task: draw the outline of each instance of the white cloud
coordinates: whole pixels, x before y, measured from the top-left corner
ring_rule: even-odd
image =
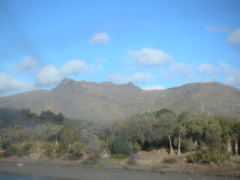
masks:
[[[202,75],[212,75],[221,74],[227,76],[229,76],[236,73],[236,69],[233,68],[228,64],[224,62],[218,62],[218,66],[216,67],[210,64],[201,64],[198,68],[198,72]]]
[[[109,35],[107,33],[101,32],[103,33],[96,33],[92,38],[90,41],[91,44],[107,44],[110,39]]]
[[[165,89],[163,86],[159,85],[153,85],[155,86],[150,86],[144,87],[141,89],[148,90],[161,90]]]
[[[198,67],[198,72],[202,75],[210,75],[214,74],[218,72],[219,68],[217,68],[213,66],[210,64],[203,64]]]
[[[232,44],[240,44],[240,28],[239,28],[235,30],[229,34],[228,38],[228,42]]]
[[[239,72],[229,76],[228,78],[227,76],[226,83],[226,84],[236,87],[240,87],[240,70]]]
[[[36,60],[29,56],[26,57],[19,63],[14,66],[16,72],[19,73],[24,73],[32,71],[36,66],[37,68],[38,62]]]
[[[209,81],[216,81],[216,78],[213,76],[223,76],[221,77],[225,78],[225,83],[231,86],[238,87],[240,86],[240,70],[238,70],[232,67],[228,64],[224,62],[218,62],[218,66],[216,67],[210,64],[203,64],[198,67],[198,71],[201,75],[205,75],[209,77],[210,78],[206,80]]]
[[[129,82],[138,83],[145,83],[151,80],[151,78],[150,74],[146,73],[138,72],[134,74],[129,77],[128,80]]]
[[[21,81],[14,79],[9,75],[5,73],[1,72],[0,73],[0,92],[3,93],[8,92],[6,91],[11,91],[18,90],[22,87],[23,83]]]
[[[60,83],[61,80],[65,77],[69,75],[79,75],[83,74],[87,71],[93,70],[83,61],[79,60],[71,60],[69,61],[68,61],[63,65],[61,69],[57,69],[55,66],[51,65],[50,65],[40,68],[36,75],[36,80],[35,84],[38,86],[45,86]]]
[[[213,33],[225,33],[231,31],[229,29],[224,26],[219,26],[215,25],[217,26],[208,26],[204,29],[207,31]]]
[[[129,51],[128,53],[129,57],[133,60],[138,64],[141,66],[156,66],[168,64],[172,62],[173,60],[172,56],[169,55],[160,50],[156,49],[143,48],[142,50],[138,51]]]
[[[55,85],[59,83],[66,77],[70,75],[81,75],[85,73],[86,72],[91,71],[91,72],[95,70],[95,66],[94,68],[87,65],[84,61],[78,60],[71,60],[66,62],[62,67],[63,68],[58,68],[52,65],[47,65],[42,67],[38,66],[38,62],[34,60],[34,59],[30,57],[25,57],[20,63],[15,65],[15,71],[19,73],[22,73],[21,78],[26,80],[22,81],[18,80],[4,72],[0,72],[0,96],[3,95],[7,95],[14,92],[29,91],[36,89],[40,87],[49,87],[49,85]],[[27,72],[31,73],[31,77],[36,78],[34,82],[27,82],[27,80],[30,76],[27,74],[28,77],[26,78],[26,74],[23,73]],[[23,83],[26,81],[27,83]]]
[[[170,75],[169,78],[187,78],[192,76],[192,66],[188,65],[189,64],[180,63],[177,63],[173,64],[170,68],[170,73],[169,71]]]
[[[63,73],[56,68],[55,66],[49,65],[44,67],[43,67],[37,72],[36,79],[36,85],[41,86],[45,86],[47,85],[59,83],[64,77],[64,73]]]
[[[78,60],[71,60],[69,61],[65,64],[64,65],[62,68],[63,73],[66,75],[72,74],[74,75],[78,75],[83,74],[88,68],[89,70],[89,68],[84,61]]]
[[[230,76],[236,73],[236,69],[233,68],[228,64],[224,62],[219,62],[220,67],[219,68],[219,72],[227,76]]]

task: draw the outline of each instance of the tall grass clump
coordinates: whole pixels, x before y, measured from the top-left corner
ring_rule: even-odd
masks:
[[[211,163],[219,165],[222,163],[226,162],[230,157],[230,155],[224,151],[214,150],[216,149],[211,150],[203,149],[192,154],[187,157],[188,161],[188,162],[195,163]]]

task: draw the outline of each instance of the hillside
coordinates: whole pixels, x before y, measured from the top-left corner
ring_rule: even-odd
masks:
[[[19,109],[28,108],[33,112],[39,113],[44,110],[49,110],[57,113],[62,112],[67,118],[81,119],[85,119],[93,121],[108,121],[127,118],[137,113],[152,112],[163,108],[167,108],[177,112],[188,110],[194,113],[198,113],[203,111],[210,114],[219,114],[232,115],[236,117],[240,117],[240,90],[217,82],[205,83],[192,83],[177,87],[164,90],[145,91],[130,83],[120,85],[108,82],[99,83],[82,81],[75,81],[71,79],[64,79],[59,85],[50,91],[40,90],[17,94],[0,98],[0,107],[6,107]]]

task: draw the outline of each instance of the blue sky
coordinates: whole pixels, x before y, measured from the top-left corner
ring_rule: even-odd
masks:
[[[124,1],[100,0],[91,0],[87,1],[81,0],[0,0],[0,96],[39,89],[51,89],[60,83],[65,77],[80,81],[84,80],[98,82],[110,81],[118,84],[133,82],[136,86],[146,89],[164,89],[193,82],[210,82],[215,81],[239,88],[240,84],[240,1],[236,0],[132,0]]]

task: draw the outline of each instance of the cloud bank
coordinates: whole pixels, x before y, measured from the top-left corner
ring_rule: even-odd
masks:
[[[40,68],[36,75],[36,85],[39,86],[44,86],[48,85],[55,84],[59,83],[62,79],[68,75],[79,75],[83,74],[87,71],[91,70],[90,66],[86,65],[87,64],[83,61],[79,60],[71,60],[69,61],[68,61],[63,65],[61,69],[57,69],[55,66],[51,65],[50,65]]]
[[[13,91],[17,89],[20,89],[22,87],[23,83],[21,81],[14,79],[9,75],[5,73],[1,72],[0,73],[0,93],[4,93],[3,94],[8,91]]]
[[[56,84],[61,81],[64,77],[64,73],[63,73],[56,68],[56,67],[52,65],[48,65],[48,66],[43,67],[37,72],[36,76],[36,80],[35,84],[38,86],[45,86],[53,84]]]
[[[218,72],[218,68],[217,68],[210,64],[201,64],[198,68],[198,72],[202,75],[204,76],[214,74]]]
[[[27,91],[58,84],[59,83],[66,77],[70,75],[76,75],[74,76],[86,74],[84,73],[88,72],[92,72],[93,68],[85,63],[84,61],[78,60],[70,60],[65,63],[61,68],[57,68],[57,67],[53,65],[39,66],[39,64],[36,60],[29,56],[23,58],[21,62],[18,63],[13,66],[14,70],[17,75],[21,75],[17,78],[21,77],[21,80],[16,79],[12,76],[6,73],[2,72],[0,72],[0,95],[4,95],[8,92],[21,91]],[[25,75],[30,76],[34,79],[35,79],[35,81],[30,83],[24,83],[25,78]]]
[[[237,87],[240,87],[240,72],[239,72],[237,73],[236,73],[232,75],[229,76],[226,80],[226,84]]]
[[[137,83],[145,83],[150,81],[151,79],[151,75],[148,73],[138,72],[136,73],[135,73],[128,78],[129,83],[130,82]]]

